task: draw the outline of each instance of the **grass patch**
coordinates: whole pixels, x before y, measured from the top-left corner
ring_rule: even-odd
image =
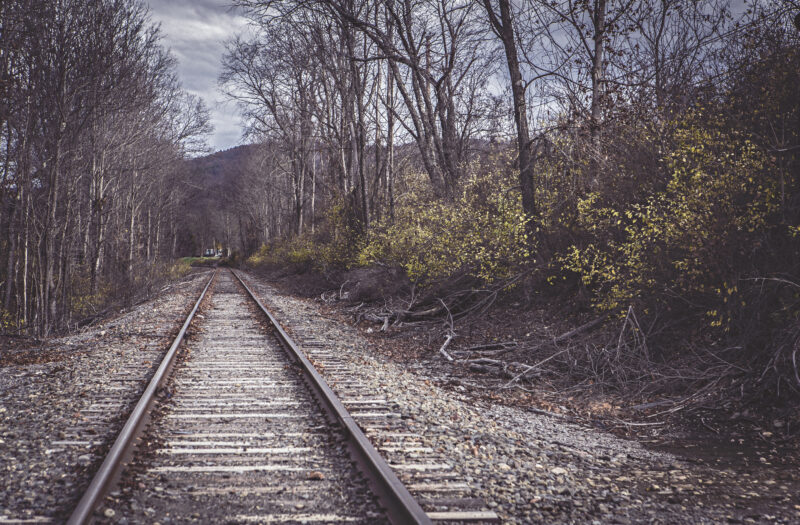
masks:
[[[188,265],[194,267],[212,266],[221,262],[225,259],[221,257],[184,257],[179,259],[179,263]]]

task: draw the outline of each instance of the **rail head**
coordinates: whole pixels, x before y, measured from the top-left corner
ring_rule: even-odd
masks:
[[[277,336],[292,359],[298,362],[328,411],[342,426],[350,438],[350,444],[356,460],[363,468],[367,476],[375,487],[377,495],[386,509],[391,522],[397,524],[431,524],[432,521],[396,475],[384,458],[375,448],[365,435],[325,380],[271,312],[263,304],[238,273],[230,270],[274,327]]]
[[[81,525],[89,522],[95,509],[114,482],[122,467],[143,426],[147,415],[153,404],[157,391],[169,374],[179,347],[185,336],[186,332],[217,274],[218,270],[215,269],[159,366],[139,400],[84,494],[67,521],[67,525]]]

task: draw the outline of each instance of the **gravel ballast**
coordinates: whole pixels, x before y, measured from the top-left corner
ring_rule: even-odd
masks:
[[[116,437],[133,405],[146,384],[211,274],[203,272],[191,275],[165,289],[157,298],[141,304],[105,323],[77,334],[49,340],[44,347],[12,354],[4,350],[0,358],[0,469],[2,476],[0,487],[0,523],[17,523],[25,520],[62,522],[68,516]],[[28,362],[27,357],[39,364],[12,364]]]

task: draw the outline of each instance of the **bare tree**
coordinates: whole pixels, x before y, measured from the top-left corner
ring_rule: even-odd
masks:
[[[519,171],[519,177],[522,199],[523,209],[529,217],[529,223],[532,228],[538,215],[535,194],[534,170],[535,160],[531,151],[531,137],[529,129],[529,117],[527,105],[527,84],[523,76],[522,68],[518,53],[519,40],[516,32],[512,3],[508,0],[497,0],[497,7],[493,4],[492,0],[482,0],[491,28],[502,43],[505,54],[512,96],[512,104],[517,134],[517,140]]]
[[[0,135],[3,148],[0,223],[8,235],[6,264],[0,269],[5,323],[45,335],[72,322],[74,296],[89,297],[99,293],[99,274],[110,269],[104,257],[108,244],[118,242],[125,227],[142,221],[154,231],[155,204],[143,203],[123,220],[123,215],[131,210],[122,187],[134,173],[126,162],[135,156],[132,152],[154,147],[171,152],[160,166],[167,172],[181,161],[189,142],[206,130],[207,117],[201,106],[177,107],[173,101],[184,100],[174,85],[174,63],[159,46],[157,31],[148,25],[146,9],[139,2],[118,0],[93,1],[85,0],[10,0],[1,4],[0,58],[3,66]],[[133,198],[157,200],[155,192]],[[142,251],[156,251],[152,239]],[[83,275],[89,275],[90,286],[83,288]]]

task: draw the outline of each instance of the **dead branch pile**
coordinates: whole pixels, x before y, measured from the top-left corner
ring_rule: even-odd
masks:
[[[420,293],[415,285],[411,287],[410,296],[401,299],[393,298],[387,299],[383,305],[379,307],[360,305],[353,309],[356,324],[366,320],[381,324],[381,331],[385,331],[390,327],[398,327],[412,325],[445,323],[449,335],[454,336],[454,324],[482,314],[496,301],[499,293],[515,285],[527,273],[522,273],[489,285],[482,285],[480,281],[466,273],[462,273],[433,288]],[[328,292],[322,296],[323,300],[330,300],[332,295]],[[343,296],[340,289],[339,297]]]
[[[443,342],[438,351],[444,359],[473,372],[501,379],[493,388],[529,390],[533,385],[546,385],[563,393],[588,389],[619,393],[632,400],[639,400],[636,410],[660,409],[655,416],[711,405],[711,400],[736,393],[739,400],[762,389],[774,390],[774,381],[778,382],[777,391],[800,392],[800,322],[784,331],[769,359],[747,362],[747,352],[740,346],[686,344],[678,349],[665,350],[663,344],[650,345],[651,336],[664,337],[651,325],[643,326],[632,306],[623,317],[616,318],[607,314],[593,318],[573,329],[544,340],[513,340],[458,347],[457,331],[471,320],[477,319],[491,307],[500,293],[517,283],[524,276],[521,274],[485,287],[463,274],[434,289],[419,294],[414,287],[405,299],[389,299],[379,306],[361,303],[350,309],[357,324],[364,321],[377,323],[384,332],[393,327],[414,326],[442,327]],[[342,296],[342,289],[323,294],[323,299],[334,300]]]

